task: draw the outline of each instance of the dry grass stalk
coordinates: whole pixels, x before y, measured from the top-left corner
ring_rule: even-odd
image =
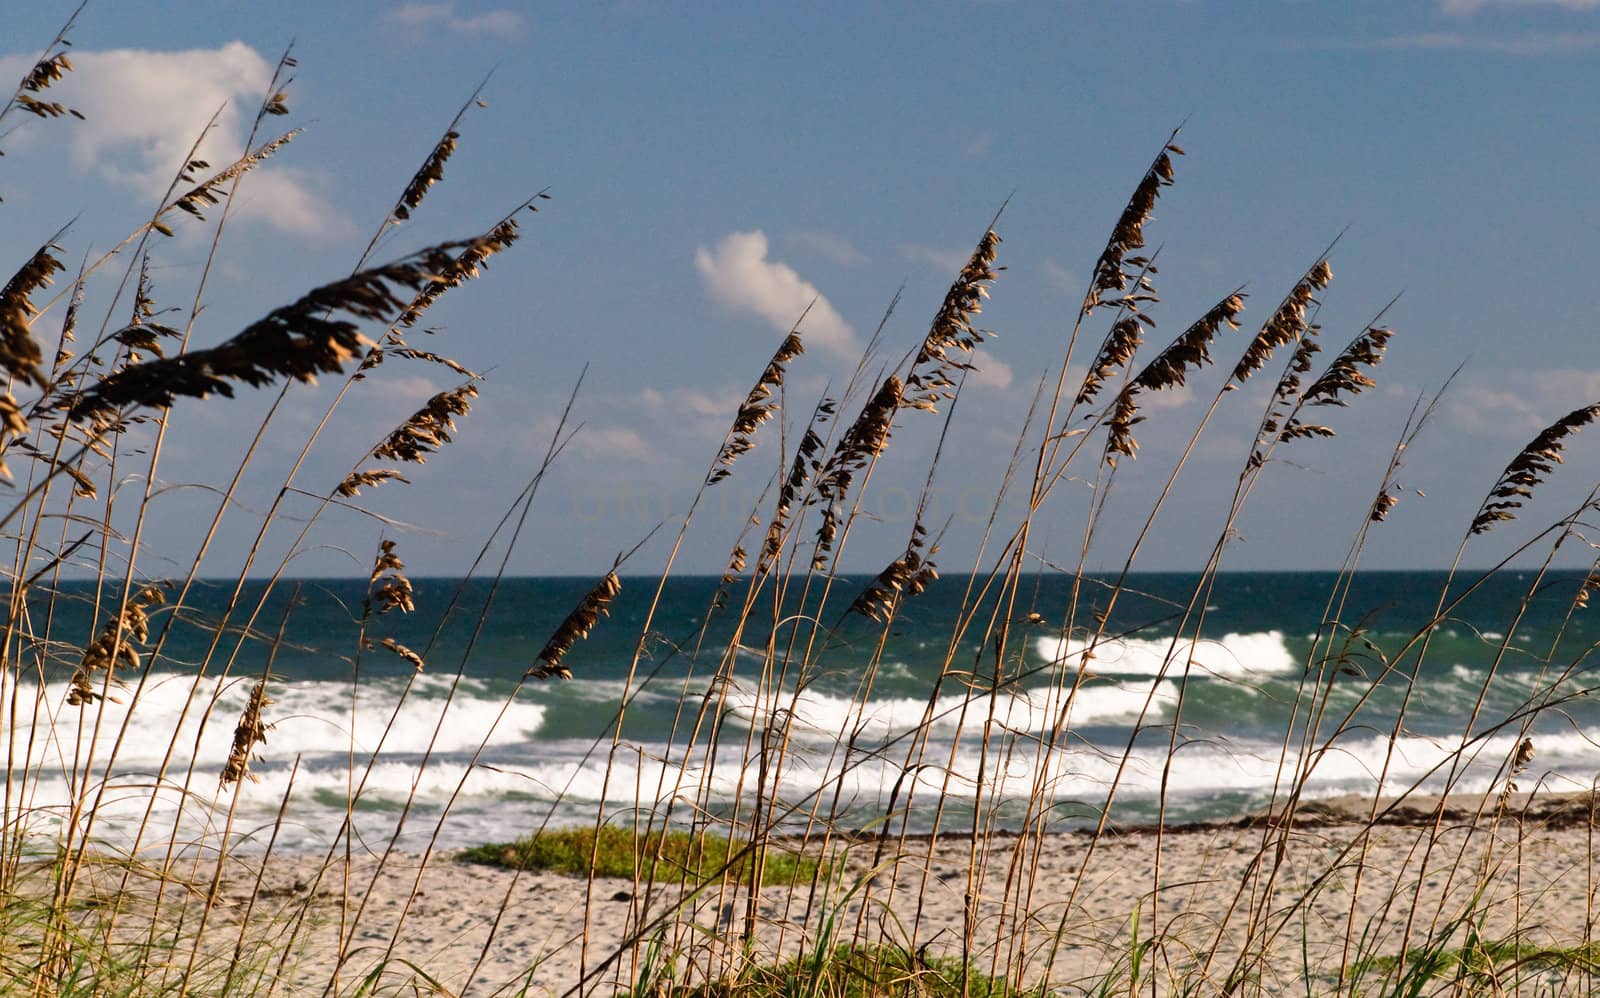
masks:
[[[793,457],[788,474],[780,487],[776,510],[768,526],[763,543],[759,565],[763,570],[776,558],[782,547],[784,534],[793,506],[810,478],[819,471],[820,463],[816,456],[824,443],[813,427],[808,427]],[[819,418],[832,415],[832,403],[825,401],[819,408]]]
[[[938,577],[937,569],[931,558],[938,550],[937,542],[924,554],[921,549],[926,539],[926,528],[918,522],[913,527],[911,541],[904,555],[884,568],[850,606],[848,612],[858,613],[880,622],[888,622],[903,599],[922,594]]]
[[[425,463],[426,456],[452,440],[451,433],[457,430],[453,418],[469,413],[471,399],[478,395],[475,384],[468,383],[449,391],[438,393],[389,435],[373,452],[373,457],[417,464]]]
[[[1162,188],[1172,184],[1174,176],[1172,156],[1184,153],[1172,140],[1178,135],[1175,130],[1140,181],[1114,226],[1110,237],[1095,265],[1092,279],[1083,304],[1084,314],[1104,305],[1119,303],[1119,299],[1102,297],[1104,292],[1124,292],[1136,279],[1135,275],[1149,265],[1148,259],[1141,256],[1127,256],[1128,252],[1145,247],[1143,227],[1150,218]]]
[[[1575,607],[1581,609],[1587,609],[1592,592],[1600,591],[1600,573],[1592,569],[1585,577],[1575,598]]]
[[[262,761],[260,756],[254,752],[256,746],[266,742],[266,731],[274,726],[262,721],[262,711],[274,702],[266,695],[265,680],[255,683],[236,727],[230,752],[220,776],[220,784],[225,787],[237,784],[242,778],[259,783],[259,778],[248,770],[251,761]]]
[[[403,574],[404,564],[395,553],[396,541],[386,539],[381,542],[379,555],[375,561],[369,580],[369,595],[366,602],[367,613],[371,613],[374,605],[378,614],[385,614],[397,609],[406,614],[414,610],[413,589],[409,579]]]
[[[1214,305],[1165,348],[1120,390],[1113,403],[1108,423],[1107,457],[1114,465],[1117,454],[1135,458],[1138,447],[1131,428],[1143,419],[1137,415],[1136,395],[1141,391],[1160,391],[1185,385],[1187,374],[1211,363],[1210,345],[1222,328],[1238,329],[1237,318],[1244,308],[1244,295],[1236,291]]]
[[[379,646],[391,652],[413,666],[415,671],[420,672],[426,667],[424,661],[418,653],[406,646],[396,641],[391,637],[384,637]]]
[[[821,571],[833,546],[842,517],[841,505],[857,471],[884,451],[889,441],[893,419],[901,403],[904,388],[898,377],[890,375],[864,407],[855,421],[843,436],[823,469],[818,473],[812,501],[822,504],[822,523],[817,532],[817,544],[812,560],[813,568]]]
[[[1565,438],[1578,431],[1600,417],[1600,403],[1574,410],[1543,430],[1519,452],[1498,478],[1472,522],[1471,533],[1480,534],[1488,531],[1499,522],[1515,518],[1515,512],[1553,469],[1554,464],[1562,463]]]
[[[1174,340],[1134,378],[1132,383],[1142,390],[1161,390],[1184,386],[1187,372],[1211,364],[1209,347],[1222,328],[1239,329],[1238,316],[1243,312],[1245,295],[1236,291],[1217,303]]]
[[[982,302],[989,294],[988,286],[998,276],[994,263],[1001,237],[990,228],[976,246],[968,261],[948,290],[905,379],[902,405],[934,412],[939,400],[952,398],[957,381],[955,372],[971,369],[968,358],[976,346],[984,341],[984,333],[974,325],[974,318],[981,313]],[[952,349],[963,356],[951,356]]]
[[[1094,399],[1105,382],[1130,362],[1143,340],[1143,326],[1151,321],[1141,313],[1133,313],[1118,319],[1110,328],[1095,361],[1086,375],[1075,401],[1079,405],[1087,404]]]
[[[48,101],[33,95],[42,93],[73,69],[70,59],[64,51],[48,55],[36,63],[21,82],[14,98],[16,105],[40,118],[55,118],[66,114],[84,121],[84,114],[59,102]],[[62,37],[60,45],[70,44]]]
[[[433,303],[448,290],[479,276],[489,258],[507,248],[519,237],[518,224],[513,218],[506,218],[487,233],[467,243],[454,258],[448,258],[441,266],[436,280],[421,287],[413,299],[401,312],[395,322],[395,329],[410,328]],[[537,211],[531,202],[525,207],[530,211]]]
[[[158,357],[165,357],[160,340],[165,339],[181,339],[182,334],[178,330],[153,320],[157,314],[151,290],[148,272],[149,259],[147,254],[141,262],[139,278],[136,285],[133,310],[128,325],[110,335],[111,339],[121,345],[126,352],[126,365],[139,364],[143,358],[140,352]]]
[[[361,488],[374,487],[388,481],[394,481],[404,484],[410,484],[409,480],[400,474],[398,470],[385,468],[353,472],[336,487],[337,494],[343,497],[352,498],[358,495]]]
[[[1394,335],[1391,329],[1374,327],[1368,329],[1354,340],[1329,366],[1304,394],[1304,403],[1311,405],[1347,405],[1343,395],[1354,395],[1375,386],[1375,381],[1359,369],[1362,365],[1372,369],[1382,362],[1388,341]]]
[[[542,679],[556,678],[571,679],[573,674],[563,663],[563,659],[577,641],[587,637],[601,616],[609,615],[608,607],[623,587],[614,569],[600,580],[569,614],[551,636],[536,657],[540,664],[529,669],[524,676]]]
[[[23,379],[43,388],[45,381],[42,369],[42,350],[32,334],[32,323],[39,311],[30,299],[33,293],[53,284],[53,274],[64,269],[62,263],[52,252],[60,248],[52,244],[46,244],[38,249],[0,291],[0,366],[10,377]]]
[[[87,705],[104,698],[93,677],[96,673],[105,671],[114,683],[117,668],[139,669],[142,657],[135,645],[147,643],[149,638],[147,607],[164,603],[164,596],[159,586],[151,585],[142,589],[103,627],[101,635],[87,646],[70,681],[67,703],[74,706]]]
[[[727,567],[720,578],[720,585],[731,585],[745,569],[747,564],[747,552],[743,544],[738,544],[731,552]]]
[[[475,380],[480,380],[481,376],[450,358],[429,351],[407,347],[391,347],[384,350],[374,350],[372,354],[380,359],[386,354],[406,359],[423,361],[444,366],[459,375]]]
[[[396,288],[418,289],[439,286],[443,274],[454,271],[458,261],[451,251],[462,244],[445,244],[427,249],[401,261],[369,269],[314,290],[290,305],[277,309],[219,346],[141,364],[113,374],[75,396],[68,414],[75,420],[88,419],[132,405],[166,407],[182,396],[202,398],[214,393],[232,397],[234,381],[260,387],[283,377],[313,383],[316,375],[337,373],[371,341],[361,334],[356,320],[389,320],[407,306],[395,293]]]
[[[1518,744],[1509,762],[1506,780],[1497,800],[1497,807],[1502,811],[1509,805],[1511,796],[1518,791],[1517,778],[1523,774],[1535,756],[1535,748],[1531,738],[1524,737]]]
[[[1375,523],[1384,521],[1389,513],[1399,502],[1397,491],[1386,488],[1376,497],[1369,513],[1369,520]]]
[[[176,198],[161,214],[165,214],[172,209],[180,210],[203,221],[205,209],[216,206],[227,194],[226,185],[236,177],[254,168],[299,136],[303,129],[294,129],[263,144]],[[182,182],[193,182],[199,172],[209,168],[208,161],[196,159],[188,162],[180,175]],[[169,238],[175,234],[174,229],[159,219],[151,226]]]
[[[1296,407],[1296,412],[1308,405],[1347,405],[1345,397],[1359,394],[1377,383],[1360,369],[1362,365],[1371,368],[1381,363],[1392,331],[1384,328],[1368,328],[1338,355],[1304,393]],[[1305,423],[1295,415],[1285,420],[1279,442],[1306,437],[1332,437],[1336,434],[1329,426]],[[1302,341],[1301,348],[1312,342],[1309,337]],[[1294,387],[1299,388],[1297,375]]]
[[[1317,261],[1294,287],[1251,342],[1233,371],[1232,380],[1241,383],[1263,368],[1277,348],[1301,340],[1308,327],[1308,312],[1317,302],[1314,293],[1327,287],[1332,277],[1331,268],[1325,258]]]
[[[803,352],[803,344],[796,328],[788,333],[740,407],[715,462],[715,466],[706,481],[707,485],[715,484],[730,475],[733,463],[741,456],[753,449],[755,431],[775,413],[779,406],[773,399],[774,390],[782,386],[786,371],[785,364]]]
[[[443,179],[443,166],[456,149],[459,133],[449,129],[435,146],[422,166],[409,182],[393,212],[395,217],[402,220],[409,219],[411,211],[418,208],[431,185]]]

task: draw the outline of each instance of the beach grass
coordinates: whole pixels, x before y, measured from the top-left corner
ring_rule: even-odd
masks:
[[[460,860],[528,871],[546,871],[578,877],[606,877],[648,882],[701,884],[725,877],[747,883],[759,860],[763,885],[797,885],[828,877],[828,864],[819,856],[788,851],[777,841],[758,851],[750,843],[711,833],[695,834],[679,830],[645,831],[608,825],[597,831],[593,828],[551,829],[506,843],[480,845],[460,852]]]
[[[1197,740],[1188,697],[1216,588],[1259,482],[1337,433],[1341,409],[1374,389],[1393,336],[1383,308],[1324,352],[1319,309],[1335,284],[1330,245],[1246,322],[1246,294],[1220,288],[1170,340],[1154,339],[1157,270],[1145,236],[1185,154],[1173,132],[1106,216],[1114,221],[1055,354],[1011,361],[1042,388],[1021,425],[983,427],[1012,448],[971,563],[943,578],[938,477],[967,472],[944,446],[984,343],[983,302],[1002,285],[1002,212],[988,222],[915,340],[888,350],[888,314],[850,375],[810,398],[790,372],[807,361],[803,314],[750,381],[685,508],[606,564],[513,681],[504,708],[536,699],[546,684],[586,678],[588,642],[629,586],[646,589],[615,709],[587,746],[605,765],[600,787],[529,803],[512,839],[453,853],[401,841],[437,844],[474,774],[494,768],[498,717],[446,752],[434,727],[401,801],[369,787],[422,683],[456,694],[469,679],[482,618],[454,662],[437,643],[402,645],[388,623],[418,608],[395,518],[360,507],[372,491],[398,492],[464,430],[482,381],[468,366],[407,339],[437,301],[475,283],[543,198],[501,206],[453,240],[373,261],[454,167],[476,91],[420,154],[354,265],[237,329],[209,330],[209,266],[170,314],[156,303],[150,274],[180,225],[218,250],[236,192],[297,134],[271,130],[289,108],[293,58],[285,55],[232,162],[185,158],[158,204],[130,207],[128,240],[73,269],[58,233],[41,235],[0,290],[0,452],[14,487],[2,512],[9,593],[0,682],[7,774],[0,838],[0,995],[577,994],[820,996],[1091,994],[1495,993],[1541,974],[1593,994],[1597,931],[1594,797],[1547,830],[1529,816],[1540,783],[1534,726],[1595,691],[1590,652],[1531,651],[1528,689],[1510,709],[1484,706],[1536,599],[1560,599],[1570,622],[1600,587],[1600,561],[1553,595],[1552,568],[1586,544],[1600,492],[1543,526],[1520,518],[1600,404],[1555,414],[1517,453],[1495,457],[1429,619],[1378,647],[1350,593],[1370,540],[1409,492],[1398,481],[1445,389],[1419,396],[1360,509],[1303,512],[1307,530],[1350,535],[1307,658],[1297,666],[1259,822],[1195,831],[1168,821],[1175,765]],[[271,737],[283,681],[273,668],[295,600],[273,621],[265,609],[331,509],[357,511],[370,528],[365,597],[348,608],[349,748],[330,794],[345,810],[305,856],[285,853],[301,764]],[[1234,477],[1203,512],[1219,525],[1192,592],[1162,609],[1166,649],[1120,744],[1089,738],[1070,707],[1099,688],[1095,655],[1122,639],[1113,613],[1212,418],[1229,406],[1248,420]],[[1432,741],[1440,760],[1412,783],[1395,778],[1401,745],[1414,740],[1435,633],[1514,555],[1537,567],[1493,640],[1471,722]],[[216,501],[183,551],[149,551],[144,528],[169,492],[161,457],[169,426],[254,389],[273,399],[218,481],[193,490]],[[302,464],[378,364],[408,365],[461,383],[394,410],[389,427],[320,490],[305,483]],[[869,738],[887,644],[906,607],[938,583],[963,590],[946,641],[929,641],[933,678],[901,732]],[[575,389],[500,520],[476,539],[469,576],[497,587],[564,449],[583,446]],[[661,678],[661,599],[687,543],[712,544],[726,571],[690,638],[674,645],[703,682]],[[72,114],[50,94],[70,79],[69,20],[0,111],[0,139]],[[849,620],[865,657],[837,731],[797,723]],[[1318,768],[1373,732],[1387,746],[1363,764],[1371,793],[1332,821],[1310,800]],[[765,479],[735,537],[691,541],[691,525],[726,479]],[[1179,453],[1137,497],[1119,486],[1153,420],[1185,418]],[[243,551],[216,615],[200,617],[193,592],[221,534]],[[625,720],[645,686],[677,711],[665,745],[629,745]],[[273,820],[245,826],[238,811],[270,752],[287,774]],[[1135,771],[1156,775],[1152,825],[1127,835],[1112,820]],[[910,523],[881,523],[863,498],[884,480],[916,497]],[[402,671],[392,712],[361,705],[373,655]],[[1513,553],[1486,570],[1465,567],[1477,537],[1523,528]],[[177,721],[148,724],[155,675],[187,683]],[[1098,782],[1067,835],[1061,785],[1089,761]],[[843,569],[869,531],[892,555],[864,586]],[[281,418],[314,379],[338,385],[314,420]],[[168,643],[174,620],[201,627],[207,646],[177,657]],[[929,442],[927,465],[907,469],[890,451],[913,433]],[[1109,517],[1133,526],[1135,540],[1111,556],[1099,549]],[[195,722],[233,735],[225,751],[202,758]],[[1036,602],[1043,571],[1071,581],[1069,599]],[[128,841],[109,844],[105,826],[116,809],[135,812]],[[868,765],[892,774],[878,799],[851,782]],[[1041,665],[1029,644],[1052,631],[1067,652]],[[365,815],[399,816],[387,837],[361,834]],[[419,786],[448,765],[446,793],[422,801]],[[57,612],[79,597],[93,603],[84,627]],[[1491,773],[1471,798],[1456,797],[1471,766]],[[1424,786],[1444,793],[1398,824]],[[1377,727],[1364,706],[1386,696],[1395,703]],[[1177,388],[1193,392],[1192,408],[1157,404]],[[1559,836],[1560,862],[1530,856]],[[449,620],[461,590],[428,609]],[[160,758],[127,765],[130,742]],[[713,618],[733,637],[707,639]]]

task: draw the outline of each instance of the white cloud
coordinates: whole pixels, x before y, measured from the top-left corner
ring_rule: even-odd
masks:
[[[709,392],[686,388],[662,391],[646,386],[635,397],[652,425],[666,431],[678,430],[697,438],[712,440],[720,439],[738,410],[744,392],[730,386],[722,386]]]
[[[1052,290],[1064,295],[1078,296],[1082,294],[1082,286],[1076,275],[1069,269],[1054,259],[1045,259],[1041,265],[1041,269],[1046,283]]]
[[[922,244],[905,244],[900,250],[902,256],[911,261],[927,264],[943,275],[953,280],[967,264],[972,254],[968,250],[946,250]]]
[[[196,140],[204,133],[195,155],[219,168],[241,154],[248,127],[272,77],[272,65],[246,43],[232,42],[218,48],[168,52],[147,50],[72,51],[74,70],[51,90],[52,97],[80,110],[87,119],[47,133],[68,136],[71,166],[156,198],[165,191]],[[261,221],[288,233],[332,238],[354,230],[347,218],[312,189],[310,173],[269,163],[252,172],[241,184],[241,202],[232,209],[233,217]],[[0,56],[0,78],[19,78],[31,63],[31,56]]]
[[[1554,33],[1531,32],[1494,36],[1444,32],[1392,36],[1377,40],[1374,44],[1378,48],[1452,51],[1474,51],[1517,56],[1542,56],[1593,50],[1600,47],[1600,32],[1576,32]]]
[[[636,430],[617,424],[600,424],[579,420],[569,420],[563,428],[554,416],[545,416],[534,420],[526,429],[521,446],[530,453],[542,454],[560,428],[562,439],[571,438],[560,459],[605,463],[620,459],[639,462],[654,463],[660,456],[660,448],[649,443]]]
[[[523,18],[518,12],[508,9],[491,9],[475,15],[464,15],[458,12],[455,1],[427,3],[406,3],[385,15],[390,22],[405,28],[416,29],[442,28],[460,34],[520,35],[523,27]]]
[[[1487,7],[1496,7],[1556,6],[1571,11],[1586,11],[1600,8],[1600,0],[1441,0],[1440,9],[1447,14],[1459,16],[1471,15]]]
[[[807,343],[821,346],[844,356],[854,357],[859,350],[851,327],[813,284],[804,280],[787,264],[767,259],[768,239],[761,230],[731,233],[720,240],[712,251],[700,246],[694,260],[709,295],[721,305],[734,310],[755,313],[780,332],[787,332],[805,312],[799,330]]]
[[[854,266],[867,263],[867,256],[848,240],[835,234],[821,231],[803,231],[790,234],[788,241],[833,263],[843,266]]]
[[[1494,382],[1471,381],[1452,388],[1445,398],[1455,419],[1470,430],[1499,436],[1530,437],[1574,409],[1600,400],[1600,370],[1548,369],[1509,372],[1498,376]]]
[[[973,370],[968,373],[966,381],[970,384],[1002,391],[1009,389],[1013,382],[1013,372],[1011,367],[982,348],[975,348],[972,357]]]

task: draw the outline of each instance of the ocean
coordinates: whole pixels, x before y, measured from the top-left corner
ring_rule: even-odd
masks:
[[[166,636],[129,719],[138,672],[102,712],[67,705],[68,680],[82,644],[96,632],[92,583],[64,583],[52,608],[33,608],[34,650],[47,659],[43,679],[7,677],[4,714],[11,761],[6,821],[26,810],[34,833],[56,835],[75,795],[98,802],[90,835],[118,847],[162,841],[201,842],[225,830],[245,849],[326,849],[356,787],[355,841],[378,848],[398,831],[402,848],[453,848],[593,821],[598,804],[615,820],[744,814],[759,783],[781,827],[799,830],[814,816],[857,828],[970,829],[975,811],[992,828],[1018,828],[1043,800],[1053,829],[1092,825],[1108,805],[1115,823],[1225,819],[1264,806],[1304,761],[1305,706],[1324,691],[1306,797],[1406,790],[1497,791],[1526,726],[1537,755],[1517,780],[1523,789],[1589,789],[1600,774],[1600,712],[1590,696],[1599,607],[1573,609],[1584,575],[1502,571],[1482,583],[1433,630],[1389,764],[1390,736],[1417,662],[1415,637],[1428,625],[1447,579],[1443,572],[1362,573],[1353,580],[1332,645],[1340,660],[1322,667],[1329,643],[1313,644],[1338,579],[1331,573],[1227,573],[1204,598],[1204,636],[1162,670],[1196,575],[1134,574],[1107,617],[1106,636],[1086,662],[1081,637],[1061,640],[1073,579],[1055,574],[1024,580],[1015,603],[1005,669],[996,683],[993,647],[951,637],[971,580],[948,575],[906,602],[890,628],[844,610],[871,578],[839,576],[819,617],[816,601],[758,599],[735,646],[731,608],[707,616],[720,580],[692,577],[667,582],[630,683],[628,677],[657,581],[628,577],[608,616],[565,657],[573,679],[520,682],[548,637],[595,580],[521,577],[498,582],[414,578],[416,610],[368,619],[370,644],[389,637],[427,659],[421,672],[381,647],[360,648],[365,579],[279,582],[244,632],[265,585],[250,581],[204,679],[193,681],[233,588],[201,583],[180,616],[164,606],[151,613],[151,645]],[[246,783],[223,789],[218,779],[252,683],[267,675],[267,735]],[[1083,580],[1079,627],[1108,601],[1104,582]],[[772,634],[779,658],[812,665],[764,673]],[[626,689],[631,692],[615,747],[611,736]],[[748,583],[737,582],[728,599],[737,607]],[[1462,572],[1453,596],[1479,577]]]

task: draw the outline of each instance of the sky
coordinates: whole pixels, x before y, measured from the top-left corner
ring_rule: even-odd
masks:
[[[480,279],[444,297],[413,342],[482,374],[481,393],[447,448],[358,500],[370,513],[335,508],[298,540],[305,517],[375,442],[457,375],[427,362],[388,362],[356,387],[318,438],[249,571],[314,575],[365,574],[380,536],[395,538],[415,575],[464,572],[536,470],[580,376],[569,425],[582,426],[542,480],[507,566],[518,574],[598,574],[662,523],[625,569],[657,573],[739,402],[800,314],[806,353],[790,365],[785,412],[697,510],[677,570],[716,573],[818,397],[842,392],[896,291],[872,377],[920,341],[950,282],[1000,207],[1000,273],[981,319],[990,331],[951,421],[928,522],[947,527],[938,562],[946,573],[972,568],[995,495],[1041,377],[1054,381],[1090,270],[1130,192],[1173,127],[1185,151],[1146,231],[1161,256],[1146,357],[1236,286],[1250,295],[1242,329],[1216,344],[1217,365],[1145,413],[1138,461],[1123,462],[1087,560],[1092,568],[1118,568],[1227,369],[1275,303],[1333,239],[1333,278],[1318,316],[1330,356],[1378,314],[1396,333],[1372,391],[1326,419],[1339,436],[1286,447],[1251,496],[1223,565],[1232,569],[1337,568],[1361,523],[1410,409],[1464,364],[1404,461],[1405,496],[1363,554],[1366,568],[1444,567],[1504,464],[1548,422],[1599,398],[1600,208],[1600,0],[1451,0],[1239,3],[1199,0],[875,3],[350,3],[89,2],[70,33],[75,71],[49,92],[86,119],[5,119],[0,146],[0,254],[15,267],[56,231],[70,265],[98,256],[143,222],[193,142],[215,164],[237,156],[278,57],[292,44],[291,113],[267,124],[305,130],[241,185],[203,288],[199,287],[219,211],[151,245],[150,273],[168,324],[186,324],[201,290],[193,343],[211,346],[307,290],[348,273],[396,198],[463,103],[459,147],[413,219],[385,232],[377,260],[480,232],[537,191],[551,195]],[[237,398],[178,404],[143,539],[142,575],[183,571],[275,392],[243,389]],[[1212,548],[1278,362],[1247,391],[1231,393],[1201,436],[1134,567],[1194,570]],[[236,575],[273,500],[340,381],[294,387],[242,474],[243,485],[203,563],[205,575]],[[902,550],[943,419],[906,411],[867,492],[840,569],[874,573]],[[1520,519],[1470,543],[1466,563],[1490,565],[1579,504],[1600,479],[1600,430],[1579,435]],[[1037,564],[1077,560],[1092,461],[1040,512],[1030,552]],[[9,13],[0,45],[0,78],[20,79],[72,9],[45,2]],[[126,321],[122,258],[89,282],[83,314],[111,329]],[[1080,371],[1105,329],[1092,318],[1073,361]],[[60,302],[34,328],[48,342],[60,327]],[[1586,565],[1592,554],[1573,542],[1562,563]]]

